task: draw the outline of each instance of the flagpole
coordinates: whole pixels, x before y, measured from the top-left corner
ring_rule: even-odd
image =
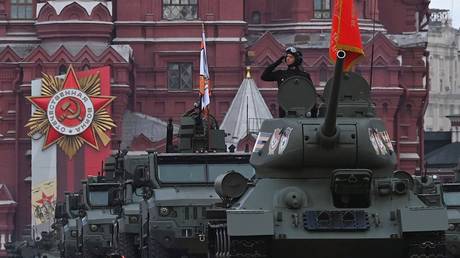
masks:
[[[204,86],[203,93],[200,92],[200,103],[201,103],[200,107],[200,112],[204,113],[205,117],[206,118],[201,121],[206,120],[207,126],[206,135],[207,133],[207,150],[209,153],[210,149],[210,134],[211,126],[210,111],[209,106],[210,104],[208,100],[208,102],[204,108],[204,110],[202,110],[201,109],[203,109],[203,97],[207,95],[209,99],[209,68],[207,64],[207,52],[205,38],[205,33],[204,22],[202,22],[202,43],[205,46],[203,50],[205,54],[204,56],[206,60],[201,60],[200,58],[200,62],[205,61],[206,61],[207,78],[205,78],[204,82]],[[203,64],[200,64],[200,68],[201,66]],[[200,73],[200,77],[202,76]]]

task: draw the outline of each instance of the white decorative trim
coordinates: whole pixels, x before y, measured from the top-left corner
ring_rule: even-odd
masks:
[[[420,91],[423,92],[428,90],[425,88],[410,88],[406,90],[416,92]]]
[[[130,86],[126,84],[111,84],[111,87],[125,88],[129,88]]]
[[[0,37],[0,42],[6,41],[4,42],[10,43],[20,41],[25,41],[23,42],[30,41],[39,41],[38,37],[11,37],[8,36],[4,37]]]
[[[248,30],[253,31],[274,31],[297,30],[323,30],[330,31],[332,23],[330,19],[325,20],[313,20],[309,22],[286,23],[268,24],[248,24]],[[373,31],[374,29],[372,22],[369,20],[359,20],[359,26],[361,31]],[[375,31],[380,32],[388,32],[381,24],[376,24]]]
[[[32,20],[4,20],[0,21],[0,24],[19,24],[30,23],[32,25],[37,21],[34,19],[30,19]]]
[[[419,141],[400,141],[400,143],[398,144],[403,145],[408,145],[419,144]]]
[[[419,154],[417,153],[400,153],[400,159],[417,160],[421,159],[420,158]]]
[[[155,38],[151,38],[131,37],[133,38],[128,37],[126,38],[118,37],[113,40],[113,42],[121,43],[126,42],[150,42],[154,43],[165,42],[201,42],[201,37],[173,37]],[[247,42],[247,39],[244,37],[240,38],[236,37],[219,37],[217,38],[206,38],[207,43],[208,42]]]
[[[5,34],[8,36],[28,36],[26,35],[32,36],[36,36],[36,33],[34,32],[9,32]]]
[[[237,25],[245,25],[248,24],[244,21],[223,20],[217,21],[209,21],[193,20],[189,21],[185,20],[178,20],[170,21],[166,20],[156,21],[145,21],[135,20],[132,20],[128,21],[117,21],[113,22],[116,24],[125,25],[196,25],[207,24],[211,24],[215,25],[216,24]]]
[[[61,21],[52,21],[36,22],[35,26],[36,25],[40,25],[57,24],[100,24],[109,25],[113,25],[113,22],[100,21],[84,20],[63,20]]]
[[[88,0],[84,1],[66,0],[56,0],[52,1],[47,1],[47,3],[51,5],[56,11],[58,16],[59,15],[65,7],[75,2],[85,9],[89,16],[92,12],[95,7],[100,4],[104,5],[109,11],[110,15],[112,15],[112,2],[110,1],[96,1]],[[39,3],[37,4],[36,15],[34,16],[38,17],[38,15],[43,7],[44,7],[46,3]]]
[[[401,90],[404,88],[398,87],[372,87],[372,90]]]
[[[6,243],[6,237],[4,233],[0,234],[0,250],[5,250],[4,244]]]

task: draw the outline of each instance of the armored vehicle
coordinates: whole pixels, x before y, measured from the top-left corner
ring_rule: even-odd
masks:
[[[77,240],[78,235],[77,220],[79,220],[80,203],[81,203],[80,197],[80,193],[72,193],[66,192],[64,196],[64,203],[58,203],[55,212],[55,222],[54,227],[59,235],[59,249],[61,253],[61,257],[65,257],[72,258],[78,256],[78,244]]]
[[[148,195],[151,188],[151,184],[148,166],[148,156],[146,152],[134,153],[136,152],[129,152],[119,160],[123,162],[115,169],[117,176],[123,184],[123,198],[121,201],[121,210],[120,215],[117,219],[114,226],[114,234],[113,245],[118,254],[119,254],[126,258],[130,258],[139,257],[139,246],[140,228],[140,203],[145,195]],[[110,163],[108,159],[105,170],[109,175],[110,173],[108,168]],[[147,192],[144,191],[148,188]]]
[[[447,257],[460,257],[460,168],[456,172],[456,178],[455,182],[450,183],[446,183],[442,185],[445,205],[447,206],[448,218],[449,225],[448,226],[448,230],[446,231],[446,235]]]
[[[149,152],[149,170],[151,175],[152,189],[152,196],[141,203],[142,221],[140,244],[142,257],[153,257],[160,258],[188,256],[203,256],[207,255],[206,210],[220,201],[212,186],[215,178],[233,168],[238,168],[241,173],[248,178],[252,178],[255,172],[249,164],[249,153],[226,153],[225,134],[223,130],[219,130],[216,119],[208,114],[205,120],[198,104],[192,109],[183,115],[180,122],[178,153],[166,153],[160,154],[153,152]],[[172,126],[168,126],[167,139],[167,150],[173,150],[172,143]]]
[[[257,182],[248,185],[242,177],[236,177],[234,172],[219,177],[216,181],[216,189],[223,198],[226,208],[220,214],[220,219],[211,220],[209,228],[210,257],[386,257],[445,257],[444,231],[447,227],[447,214],[442,202],[440,186],[436,184],[428,177],[414,178],[407,172],[395,171],[396,155],[382,120],[376,117],[370,96],[370,85],[357,73],[342,73],[342,67],[345,51],[339,51],[334,78],[327,83],[323,95],[325,102],[319,105],[317,117],[309,115],[318,98],[314,86],[307,80],[301,77],[288,78],[279,88],[278,99],[287,116],[283,118],[265,120],[261,127],[250,161],[256,171]]]
[[[142,251],[142,257],[149,257],[162,258],[188,256],[207,256],[207,226],[206,211],[221,200],[214,190],[213,183],[218,176],[236,168],[248,181],[254,174],[254,170],[249,164],[249,153],[232,153],[218,152],[214,153],[151,153],[150,171],[154,171],[152,178],[154,184],[152,197],[141,204],[142,216],[142,237],[141,241]]]
[[[122,183],[110,180],[103,176],[94,176],[82,181],[83,201],[85,209],[80,215],[82,220],[76,223],[81,223],[81,227],[77,225],[81,230],[78,234],[79,241],[81,241],[81,248],[82,252],[85,257],[96,257],[111,254],[114,250],[113,245],[114,231],[113,227],[121,211],[119,207],[122,197]]]
[[[104,164],[104,176],[93,177],[83,182],[83,192],[85,207],[85,211],[81,220],[82,227],[83,253],[96,256],[118,254],[128,258],[134,257],[138,257],[138,247],[136,244],[140,234],[140,226],[139,219],[140,215],[139,202],[142,198],[143,194],[143,188],[150,185],[148,170],[148,157],[146,152],[137,153],[125,151],[117,153],[109,157]]]
[[[7,252],[7,257],[28,258],[44,257],[51,258],[59,258],[59,250],[57,244],[57,232],[53,230],[54,231],[46,232],[47,231],[42,232],[38,238],[33,240],[32,239],[28,239],[20,241],[5,243],[5,248]]]

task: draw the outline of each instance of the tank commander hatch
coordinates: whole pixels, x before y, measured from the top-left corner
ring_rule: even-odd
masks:
[[[277,81],[278,87],[279,89],[282,83],[291,77],[296,76],[301,76],[307,78],[310,82],[312,81],[309,73],[305,72],[302,66],[303,58],[302,53],[294,47],[288,47],[283,55],[275,62],[267,67],[262,74],[261,79],[265,81]],[[284,61],[288,67],[286,70],[281,70],[281,69],[274,71],[276,67],[280,65]],[[279,117],[285,117],[285,113],[283,109],[279,106]],[[311,116],[315,117],[316,115],[317,108],[318,107],[314,106],[311,112]]]

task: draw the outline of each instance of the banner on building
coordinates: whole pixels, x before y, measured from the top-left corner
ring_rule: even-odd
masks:
[[[32,104],[32,115],[25,127],[30,128],[29,135],[32,139],[32,194],[31,198],[33,234],[38,237],[41,231],[49,231],[54,218],[54,212],[56,201],[61,200],[65,191],[75,192],[81,188],[80,182],[84,177],[102,172],[101,164],[111,152],[110,141],[110,131],[115,125],[108,109],[109,105],[114,99],[110,94],[110,67],[104,67],[80,72],[76,72],[70,66],[65,76],[55,76],[44,74],[42,79],[33,80],[31,86],[31,96],[27,98]]]

